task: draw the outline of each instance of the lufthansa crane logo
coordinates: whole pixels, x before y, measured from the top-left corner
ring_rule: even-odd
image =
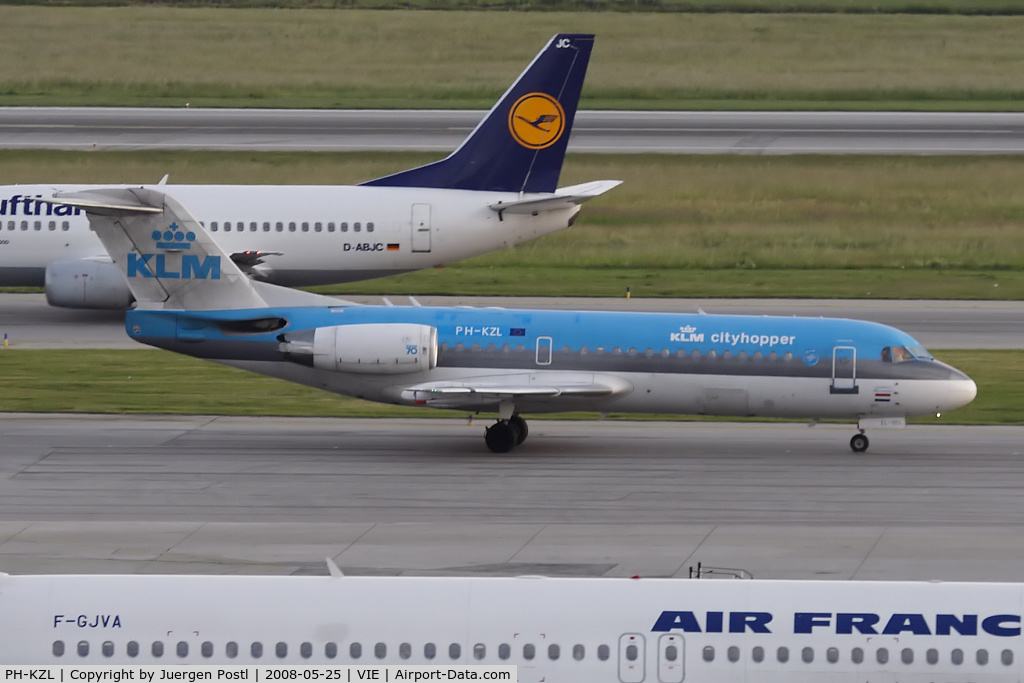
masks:
[[[561,136],[565,128],[565,116],[561,105],[553,96],[537,92],[522,96],[516,101],[509,114],[509,128],[514,139],[523,146],[535,150],[543,149],[555,143]]]

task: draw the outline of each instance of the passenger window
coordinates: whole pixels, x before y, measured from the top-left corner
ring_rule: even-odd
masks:
[[[958,648],[951,651],[951,662],[955,665],[961,665],[963,662],[963,652]]]
[[[349,654],[351,659],[359,659],[362,654],[362,649],[361,644],[357,642],[350,643],[350,649]]]
[[[385,659],[387,652],[387,648],[386,644],[382,642],[378,642],[375,646],[374,651],[376,658],[381,659]]]
[[[231,230],[231,223],[229,222],[225,222],[224,225],[224,231],[226,232],[230,232]]]
[[[163,656],[164,652],[164,645],[162,641],[154,641],[151,646],[151,653],[153,657],[158,658]]]
[[[176,651],[177,655],[181,658],[187,657],[189,648],[188,647],[188,643],[184,641],[179,641],[176,647]]]
[[[204,641],[201,645],[201,655],[205,658],[209,658],[213,656],[214,648],[213,643],[209,641]]]
[[[353,224],[353,228],[354,232],[360,232],[361,230],[361,222],[357,222]]]
[[[62,224],[62,230],[65,231],[69,231],[70,227],[70,225],[68,221],[63,221]]]
[[[56,221],[49,221],[48,226],[49,230],[51,231],[55,231],[56,229]]]
[[[210,229],[213,233],[218,231],[218,222],[215,221],[210,223]]]
[[[535,655],[535,647],[531,644],[526,644],[523,648],[523,658],[527,660],[532,660]],[[629,646],[627,649],[627,658],[631,661],[636,660],[636,650],[635,646]],[[631,657],[628,649],[632,648],[633,652]]]
[[[235,659],[238,655],[238,644],[234,641],[226,643],[226,656],[230,659]]]
[[[864,658],[863,650],[858,647],[854,647],[851,653],[851,661],[856,664],[860,664],[863,662]]]
[[[325,643],[325,656],[329,659],[333,659],[337,657],[338,648],[336,643],[332,642]]]
[[[473,651],[473,655],[476,660],[484,660],[486,652],[486,648],[484,644],[479,643],[474,646]]]
[[[813,648],[809,647],[804,647],[801,652],[801,658],[804,663],[812,663],[814,660],[814,653]]]
[[[508,643],[501,643],[498,648],[498,655],[499,659],[503,660],[507,660],[510,656],[510,651],[511,649]]]
[[[889,657],[888,648],[878,648],[876,655],[876,659],[879,664],[884,664],[888,663]]]
[[[450,659],[455,660],[459,659],[461,655],[461,646],[457,643],[452,643],[449,647],[449,655]]]
[[[740,649],[736,646],[730,646],[727,651],[727,659],[731,662],[735,662],[739,661],[740,655]],[[676,661],[678,654],[676,646],[671,646],[665,650],[666,660],[672,662]],[[671,658],[669,655],[671,650]]]
[[[263,231],[265,232],[269,232],[271,228],[271,226],[269,222],[264,222],[263,225]]]
[[[138,656],[140,649],[138,641],[128,641],[126,648],[126,652],[129,656],[133,658]]]
[[[427,659],[432,659],[436,657],[436,645],[433,643],[426,643],[424,647],[424,657]]]
[[[839,659],[839,653],[838,648],[833,647],[829,647],[826,652],[826,660],[830,663],[837,663]]]
[[[559,659],[560,655],[560,646],[557,644],[550,644],[548,648],[548,655],[549,659],[553,661]]]
[[[283,658],[287,657],[288,648],[286,642],[278,642],[275,647],[275,655],[279,658]]]
[[[263,646],[261,642],[255,641],[250,645],[250,653],[252,658],[257,659],[261,658],[263,654]]]
[[[780,663],[784,663],[788,662],[789,658],[789,652],[788,647],[782,646],[777,649],[777,659]]]
[[[1003,665],[1009,666],[1013,664],[1014,658],[1012,650],[1004,649],[1001,654],[1001,661]]]
[[[23,231],[27,231],[29,227],[29,222],[27,221],[22,221],[21,224],[21,230]]]
[[[296,223],[294,222],[289,222],[288,226],[289,232],[295,232],[296,230]]]
[[[257,232],[258,228],[257,223],[255,222],[250,222],[250,232]]]
[[[926,651],[926,659],[927,663],[933,665],[937,663],[939,658],[938,652],[935,648],[931,648]]]
[[[912,664],[914,660],[913,650],[909,648],[904,648],[901,652],[901,661],[905,664]]]
[[[979,649],[976,654],[976,660],[977,664],[983,666],[988,664],[989,660],[989,655],[987,649]]]
[[[597,654],[600,661],[607,661],[610,657],[610,646],[602,644],[598,648]]]
[[[307,222],[303,222],[302,225],[302,232],[309,232],[309,223]]]
[[[327,228],[328,232],[329,232],[333,233],[335,230],[335,226],[334,222],[328,222]]]
[[[109,657],[113,656],[114,652],[114,644],[110,641],[104,641],[101,647],[101,651],[104,657]]]
[[[347,232],[348,230],[348,224],[347,222],[343,222],[340,224],[340,228],[341,232]]]
[[[704,661],[709,662],[713,662],[715,657],[715,652],[714,647],[709,645],[704,647],[702,651],[702,657]]]
[[[303,642],[300,646],[300,656],[305,659],[309,659],[312,655],[313,648],[311,642]]]
[[[275,225],[275,230],[278,232],[283,232],[283,223],[281,222],[276,222]]]
[[[759,663],[764,660],[764,651],[763,647],[759,646],[755,646],[752,650],[751,655],[754,662]]]
[[[89,642],[82,640],[84,641],[79,641],[77,648],[78,655],[81,657],[86,657],[89,653]]]
[[[54,656],[58,657],[62,657],[65,652],[65,645],[63,641],[58,640],[53,642],[52,648],[52,652]]]
[[[318,233],[322,232],[323,227],[321,222],[316,222],[314,225],[314,231]]]
[[[372,222],[368,222],[366,228],[367,228],[367,232],[374,232],[374,223]]]
[[[411,656],[411,650],[412,652],[411,643],[406,642],[399,645],[399,655],[401,659],[409,659]]]
[[[585,647],[581,644],[576,644],[573,649],[573,658],[577,661],[582,661],[585,656]]]

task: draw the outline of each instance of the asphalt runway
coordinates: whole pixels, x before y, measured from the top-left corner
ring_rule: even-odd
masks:
[[[344,151],[397,150],[444,152],[454,150],[484,116],[483,111],[202,109],[58,107],[54,108],[0,107],[0,148],[18,149],[117,150],[175,149]],[[807,112],[717,112],[579,111],[575,120],[568,151],[576,153],[780,154],[1024,154],[1024,113]]]
[[[482,444],[483,420],[380,420],[14,415],[0,415],[0,569],[9,572],[245,573],[322,574],[328,556],[349,574],[643,576],[684,576],[695,565],[743,569],[760,578],[1016,580],[1024,574],[1024,509],[1019,491],[1024,469],[1024,427],[913,426],[903,431],[875,432],[869,453],[854,455],[846,445],[853,428],[841,425],[531,421],[531,438],[511,455],[494,456]]]
[[[1024,349],[1024,301],[900,301],[878,300],[634,299],[617,298],[585,299],[562,298],[446,297],[422,296],[414,299],[424,305],[457,306],[498,306],[502,307],[695,312],[701,309],[707,313],[820,317],[845,317],[879,322],[897,327],[909,333],[929,349]],[[123,316],[120,312],[61,309],[48,306],[42,294],[0,294],[0,336],[6,334],[11,348],[141,348],[124,333]],[[362,296],[351,299],[360,303],[381,304],[384,298]],[[411,303],[408,297],[390,297],[397,306]]]

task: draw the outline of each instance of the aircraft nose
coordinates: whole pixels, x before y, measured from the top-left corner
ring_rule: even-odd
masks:
[[[977,395],[977,385],[972,379],[962,372],[951,368],[952,376],[946,383],[945,389],[942,393],[943,405],[936,410],[953,410],[967,405],[973,401]]]

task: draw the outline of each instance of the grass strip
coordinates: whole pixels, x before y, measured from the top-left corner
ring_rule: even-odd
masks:
[[[529,12],[329,10],[289,11],[136,5],[121,7],[8,6],[0,26],[4,57],[0,62],[0,106],[54,105],[365,108],[489,108],[549,37],[557,31],[594,32],[598,37],[581,103],[584,108],[641,109],[810,109],[1019,110],[1024,108],[1024,92],[1019,75],[1024,69],[1024,18],[1020,3],[979,1],[978,8],[1003,15],[804,13],[795,5],[757,0],[738,7],[747,11],[774,3],[782,13],[585,12],[575,11]],[[976,3],[933,2],[933,8],[969,7]],[[717,6],[701,2],[705,8],[730,9],[728,0]],[[639,9],[675,6],[640,2]],[[833,3],[819,2],[811,7],[817,11]]]
[[[0,349],[0,412],[144,414],[203,414],[338,417],[465,417],[466,413],[381,405],[338,395],[159,350],[42,350]],[[941,424],[1024,424],[1024,350],[949,350],[936,352],[936,356],[967,373],[979,384],[979,397],[968,407],[942,416]],[[641,419],[699,419],[692,416],[647,416],[612,414],[610,418]],[[579,419],[594,419],[597,413],[572,414]],[[937,423],[936,417],[916,419],[921,424]],[[182,378],[188,378],[187,390],[183,390]]]

